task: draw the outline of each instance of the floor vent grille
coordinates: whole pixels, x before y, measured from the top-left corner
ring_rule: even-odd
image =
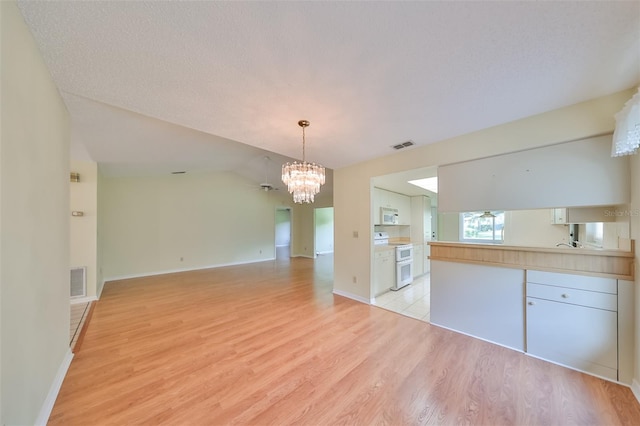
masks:
[[[70,273],[70,298],[86,297],[86,267],[80,267],[76,268],[71,268]]]

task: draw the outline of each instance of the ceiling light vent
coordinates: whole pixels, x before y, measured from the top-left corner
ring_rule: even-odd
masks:
[[[398,150],[409,147],[415,145],[413,141],[410,140],[396,145],[394,145],[391,147],[395,149]]]

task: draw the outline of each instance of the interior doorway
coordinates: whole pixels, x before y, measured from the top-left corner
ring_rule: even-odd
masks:
[[[275,223],[275,243],[276,259],[290,259],[291,235],[291,208],[276,208]]]
[[[324,208],[318,208],[314,209],[314,250],[315,256],[327,254],[332,254],[334,250],[334,211],[333,207],[328,207]]]

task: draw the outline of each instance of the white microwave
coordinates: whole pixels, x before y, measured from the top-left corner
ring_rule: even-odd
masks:
[[[399,219],[398,210],[393,208],[381,207],[381,224],[386,225],[399,225]]]

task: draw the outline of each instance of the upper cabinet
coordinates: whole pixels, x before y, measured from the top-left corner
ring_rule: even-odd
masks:
[[[600,207],[590,207],[568,208],[559,208],[551,209],[551,224],[575,224],[601,222],[615,222],[617,217],[617,210],[615,206],[602,206]]]
[[[373,193],[373,207],[374,225],[382,225],[380,208],[384,207],[398,210],[399,225],[409,225],[411,222],[411,201],[409,196],[378,188],[374,188]]]
[[[432,211],[430,198],[425,196],[413,196],[411,199],[411,241],[415,244],[423,244],[431,240],[431,223],[432,225],[431,217]]]

